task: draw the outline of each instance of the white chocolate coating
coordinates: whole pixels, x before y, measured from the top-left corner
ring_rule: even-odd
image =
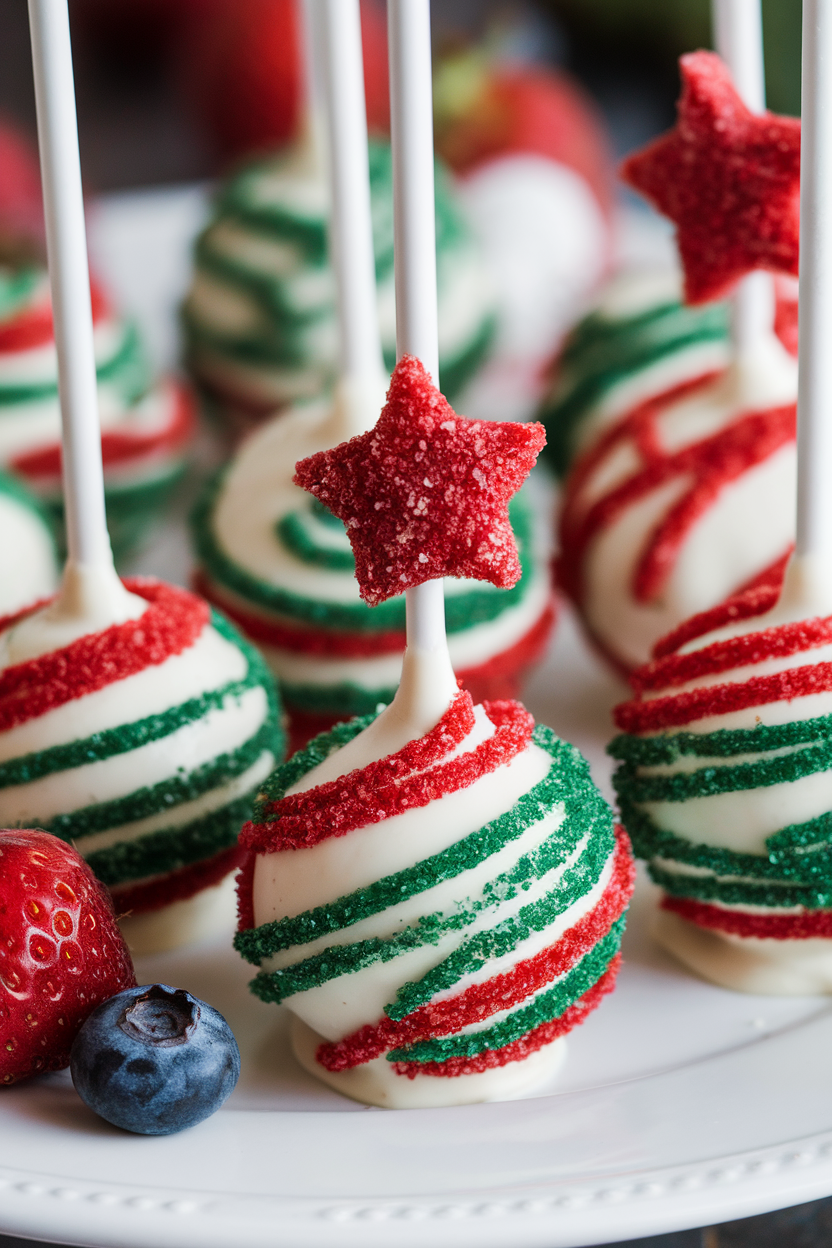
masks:
[[[249,650],[208,622],[189,646],[164,660],[0,731],[0,765],[6,772],[0,785],[0,822],[5,826],[42,826],[72,841],[113,893],[116,908],[137,908],[130,891],[157,881],[165,884],[173,872],[207,861],[231,847],[249,808],[248,801],[276,763],[279,737],[267,691],[268,678]],[[0,637],[0,662],[3,668],[43,655],[116,623],[143,617],[148,601],[126,591],[113,573],[68,566],[61,595],[52,606],[27,618]],[[152,913],[133,914],[130,937],[145,950],[196,939],[204,932],[218,894],[215,876],[207,885],[210,895],[200,902],[200,890]],[[145,890],[138,909],[147,906]]]
[[[650,467],[729,429],[740,416],[791,405],[796,399],[797,365],[773,334],[751,358],[733,362],[711,382],[661,406],[654,427],[657,441],[648,461],[634,434],[611,441],[603,453],[599,448],[601,435],[619,426],[648,399],[716,368],[726,368],[726,341],[716,338],[695,339],[639,368],[625,368],[584,412],[571,435],[577,457],[567,482],[562,531],[564,557],[578,562],[578,606],[591,634],[614,661],[628,670],[648,661],[656,641],[688,617],[715,605],[761,573],[787,552],[794,538],[795,444],[791,438],[723,483],[689,524],[659,588],[643,597],[636,592],[637,571],[656,531],[698,482],[690,472],[676,471],[642,490],[606,518],[579,554],[570,555],[571,534],[588,510],[626,487]],[[638,279],[629,276],[620,278],[599,311],[614,325],[617,317],[649,312],[650,301],[671,296],[658,277]],[[579,381],[567,373],[562,382],[565,392]],[[645,350],[649,355],[650,338],[645,330]]]
[[[786,693],[767,701],[764,692],[753,696],[754,681],[780,673],[792,673],[795,680],[832,660],[832,645],[803,635],[782,654],[768,652],[727,668],[720,664],[698,676],[645,691],[642,702],[708,690],[753,692],[747,707],[691,716],[685,723],[640,735],[671,741],[676,732],[704,736],[729,729],[748,732],[748,748],[741,741],[728,752],[718,751],[719,736],[695,753],[681,753],[669,762],[636,765],[637,781],[666,777],[712,778],[705,791],[641,800],[621,781],[620,795],[657,828],[678,838],[687,846],[675,851],[658,849],[649,858],[651,866],[675,882],[670,892],[695,898],[704,883],[706,904],[731,915],[789,920],[827,911],[822,861],[812,878],[810,854],[827,843],[823,822],[832,809],[832,773],[821,759],[812,761],[829,737],[822,718],[832,715],[832,692],[792,685]],[[663,910],[656,916],[655,933],[658,942],[699,975],[732,990],[769,995],[806,995],[832,992],[832,937],[774,937],[742,934],[696,923],[675,912]],[[829,615],[829,584],[810,561],[792,558],[777,605],[768,612],[719,627],[678,647],[682,657],[733,639],[750,639],[782,626]],[[807,738],[783,745],[753,734],[794,724],[810,726]],[[745,856],[721,867],[685,859],[691,849],[699,856],[703,847]],[[754,874],[754,861],[777,862],[777,854],[786,854],[782,877],[773,869],[766,878]],[[789,833],[804,828],[799,850],[789,855]],[[798,764],[793,774],[767,774],[782,761]],[[711,781],[727,768],[728,786],[714,789]],[[815,887],[821,899],[791,904]]]
[[[27,605],[52,594],[57,587],[58,577],[57,555],[54,539],[47,523],[36,510],[12,494],[4,492],[0,478],[0,616],[11,615]]]
[[[434,937],[398,948],[394,955],[373,959],[289,992],[285,1000],[296,1021],[292,1040],[300,1063],[344,1094],[371,1104],[400,1108],[465,1103],[514,1095],[548,1077],[563,1057],[563,1045],[550,1041],[534,1057],[448,1077],[399,1075],[384,1056],[335,1074],[323,1068],[314,1056],[319,1043],[338,1041],[380,1020],[402,984],[414,984],[471,942],[522,924],[504,951],[462,967],[447,985],[430,995],[436,1007],[527,964],[554,945],[597,905],[612,881],[613,855],[603,858],[590,878],[580,873],[594,833],[583,830],[572,850],[525,882],[520,890],[494,883],[510,879],[519,862],[551,862],[543,847],[564,836],[566,804],[540,800],[533,815],[481,861],[445,876],[369,914],[259,958],[261,974],[277,974],[336,951],[381,947],[393,934],[417,931],[424,915],[449,915],[472,908],[462,930],[454,923]],[[548,750],[532,740],[517,754],[461,789],[451,790],[431,802],[306,847],[259,852],[254,865],[251,896],[255,929],[312,912],[341,898],[360,897],[368,887],[450,849],[509,812],[557,766]],[[412,739],[415,726],[428,730],[437,713],[421,718],[408,692],[408,660],[398,716],[396,701],[366,729],[298,780],[286,794],[304,792],[365,766]],[[442,758],[443,764],[465,755],[495,735],[495,725],[478,706],[470,732]],[[517,1011],[517,1001],[476,1021],[462,1024],[453,1035],[488,1034]],[[543,925],[529,922],[535,907],[547,906],[569,880],[568,891]],[[563,972],[522,998],[522,1009],[534,1009],[536,997],[543,997],[569,972]]]

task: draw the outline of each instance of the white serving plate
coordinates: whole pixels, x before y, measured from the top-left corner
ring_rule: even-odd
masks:
[[[572,1248],[721,1222],[832,1194],[832,1008],[826,999],[786,1000],[735,995],[698,981],[653,946],[648,935],[654,890],[641,880],[624,943],[625,961],[616,993],[570,1037],[567,1062],[553,1086],[523,1100],[443,1110],[393,1112],[363,1108],[318,1085],[297,1066],[289,1051],[285,1015],[248,995],[249,969],[230,949],[230,931],[188,951],[139,960],[139,981],[160,980],[188,988],[218,1007],[230,1019],[243,1053],[243,1075],[236,1091],[219,1114],[183,1135],[161,1138],[128,1136],[95,1118],[77,1099],[66,1072],[2,1092],[0,1099],[0,1232],[63,1243],[118,1248],[405,1248]],[[173,327],[171,268],[183,280],[186,244],[202,213],[200,193],[188,189],[166,196],[122,196],[98,209],[93,251],[114,287],[132,291],[134,311],[156,329],[158,358],[171,351],[158,325]],[[609,709],[626,692],[590,654],[565,611],[549,661],[533,678],[525,699],[536,716],[583,749],[608,796],[610,768],[603,749],[611,732]],[[187,548],[181,524],[163,533],[138,567],[178,581],[187,577]],[[157,272],[160,253],[168,276],[156,289],[137,287],[140,271]],[[629,230],[629,247],[639,250],[638,230]]]
[[[616,993],[570,1038],[568,1059],[554,1086],[529,1099],[454,1109],[400,1112],[365,1109],[318,1085],[297,1066],[289,1051],[285,1015],[248,995],[249,969],[230,949],[228,934],[188,951],[139,960],[138,978],[182,985],[217,1006],[229,1019],[243,1051],[243,1078],[218,1115],[182,1135],[155,1139],[127,1135],[95,1118],[79,1101],[65,1073],[5,1091],[0,1098],[0,1229],[6,1233],[106,1248],[388,1248],[392,1244],[425,1248],[571,1248],[722,1221],[832,1194],[832,1009],[825,999],[792,1000],[741,996],[698,982],[652,945],[647,930],[654,901],[650,884],[641,882],[625,941],[625,963]],[[569,617],[563,620],[549,664],[534,679],[527,698],[535,714],[584,747],[605,787],[609,776],[603,753],[609,704],[622,692],[586,652]]]

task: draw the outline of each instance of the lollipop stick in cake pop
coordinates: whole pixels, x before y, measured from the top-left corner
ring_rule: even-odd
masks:
[[[419,360],[435,385],[439,386],[435,238],[432,80],[429,0],[390,0],[388,7],[392,147],[393,155],[397,340],[397,360],[408,354]],[[407,590],[407,643],[400,692],[420,726],[416,735],[421,735],[446,711],[456,691],[446,638],[442,581],[433,580]]]
[[[106,523],[91,304],[67,0],[30,0],[29,9],[49,267],[59,375],[68,556],[61,591],[55,603],[44,613],[32,617],[16,628],[8,643],[10,661],[21,662],[102,627],[141,615],[147,603],[127,592],[116,577]]]
[[[752,112],[761,113],[765,112],[765,92],[762,17],[759,0],[712,0],[712,20],[717,50],[729,68],[738,94]],[[768,273],[754,272],[741,279],[731,298],[731,326],[734,349],[739,360],[744,361],[759,351],[772,336],[775,307],[773,279]]]
[[[805,0],[803,19],[802,154],[800,217],[801,251],[799,286],[798,494],[796,555],[789,570],[793,581],[799,575],[819,612],[832,611],[832,491],[829,484],[832,471],[832,359],[828,348],[832,338],[832,103],[832,12],[826,0]]]
[[[532,741],[532,717],[516,702],[473,705],[470,694],[456,689],[445,636],[442,576],[473,577],[506,588],[516,583],[521,569],[506,509],[545,441],[540,426],[467,420],[457,415],[436,388],[436,309],[433,231],[429,24],[427,0],[400,0],[389,5],[395,174],[398,361],[379,422],[364,434],[298,461],[295,479],[346,524],[362,599],[373,607],[406,591],[407,643],[401,683],[392,703],[375,719],[342,724],[316,739],[269,779],[240,841],[249,854],[239,878],[240,952],[262,968],[251,988],[265,1000],[290,1002],[294,1052],[304,1067],[348,1095],[371,1104],[399,1107],[464,1103],[517,1092],[549,1075],[563,1058],[559,1039],[609,990],[617,970],[622,911],[631,887],[626,851],[592,815],[597,803],[586,789],[576,803],[590,814],[584,840],[599,852],[590,870],[569,878],[563,911],[546,891],[550,860],[530,847],[553,831],[562,854],[559,809],[534,783],[554,771],[572,798],[568,766],[551,768],[538,742],[554,743],[543,729]],[[488,831],[530,836],[508,877],[482,884],[464,846],[466,820],[478,839]],[[521,879],[524,902],[531,864],[541,867],[540,906],[495,915],[489,899],[519,898],[512,881]],[[452,1001],[448,1018],[418,1030],[436,1016],[435,994]],[[508,864],[518,848],[506,842],[485,851]],[[433,850],[441,845],[456,859],[446,874]],[[512,1017],[509,1029],[488,1026],[498,1015]],[[520,808],[515,794],[534,791],[529,808]],[[356,888],[370,905],[354,905]]]
[[[320,59],[328,135],[327,150],[332,199],[329,236],[336,280],[341,359],[332,442],[337,443],[372,426],[382,405],[386,382],[378,320],[370,193],[368,146],[362,56],[359,0],[307,0]]]

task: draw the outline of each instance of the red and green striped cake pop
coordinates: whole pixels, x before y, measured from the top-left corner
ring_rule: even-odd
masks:
[[[450,1104],[508,1094],[544,1077],[562,1056],[555,1042],[581,1022],[615,984],[624,914],[632,887],[631,852],[578,751],[539,725],[518,702],[474,703],[462,690],[431,728],[396,747],[395,702],[384,717],[356,719],[319,737],[271,776],[240,839],[250,854],[240,878],[239,952],[260,968],[251,989],[265,1001],[285,1002],[295,1016],[294,1048],[305,1065],[345,1094],[380,1105]],[[374,430],[298,464],[297,477],[345,521],[364,599],[380,601],[433,577],[463,572],[509,586],[520,572],[507,514],[508,500],[529,470],[543,441],[540,426],[470,421],[454,414],[418,362],[405,356],[395,371],[388,403]],[[358,749],[375,730],[373,749]]]
[[[830,373],[827,345],[832,313],[832,292],[823,263],[832,197],[832,155],[825,124],[832,108],[832,14],[823,0],[808,0],[804,13],[804,135],[801,191],[800,342],[801,385],[798,400],[797,546],[784,574],[684,623],[655,647],[653,660],[632,675],[635,697],[615,711],[621,734],[609,748],[620,761],[616,782],[625,824],[665,894],[657,930],[661,941],[688,966],[718,983],[746,991],[790,995],[832,991],[832,872],[830,868],[830,812],[832,808],[832,521],[828,485],[832,448],[828,442]]]
[[[796,365],[778,337],[772,273],[796,273],[800,123],[745,103],[723,62],[714,53],[696,52],[681,59],[682,91],[676,128],[624,162],[623,176],[675,222],[689,305],[731,294],[729,344],[724,307],[681,307],[653,282],[622,281],[610,298],[611,312],[586,323],[583,339],[564,360],[564,393],[550,420],[565,422],[561,434],[554,433],[562,469],[569,462],[560,521],[560,582],[576,604],[592,638],[617,667],[626,671],[647,661],[654,643],[688,616],[708,608],[764,576],[789,553],[794,537],[794,509]]]

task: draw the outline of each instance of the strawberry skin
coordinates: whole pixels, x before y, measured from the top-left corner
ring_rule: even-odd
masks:
[[[134,970],[108,895],[73,848],[43,830],[0,830],[0,1087],[47,1070],[58,1070],[68,1065],[71,1045],[83,1022],[95,1007],[124,989],[135,985]]]

